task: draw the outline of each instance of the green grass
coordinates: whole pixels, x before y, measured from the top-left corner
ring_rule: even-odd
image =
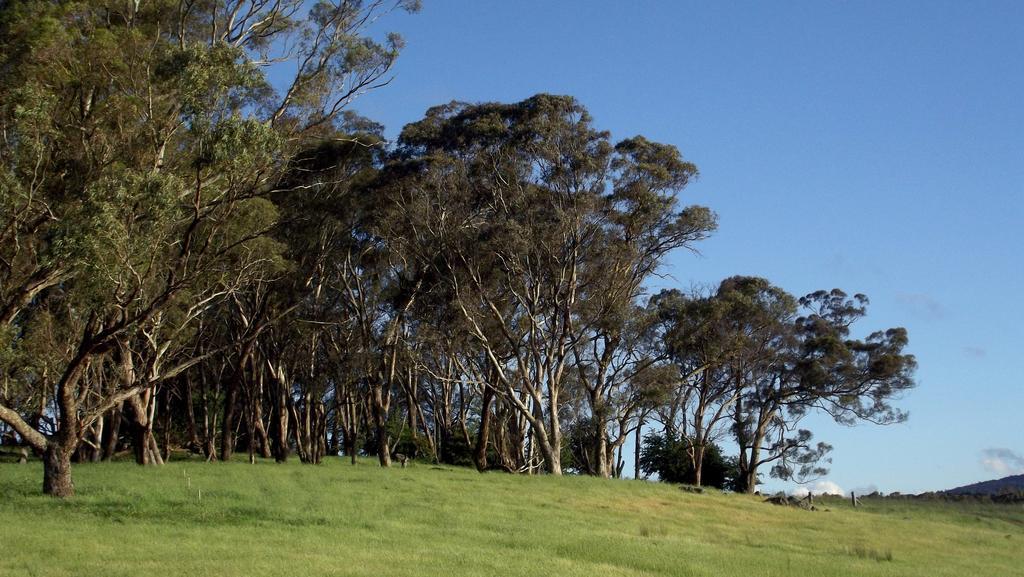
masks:
[[[511,575],[834,576],[858,575],[1003,577],[1024,574],[1024,509],[1020,506],[905,502],[868,500],[856,511],[839,499],[818,502],[829,511],[810,512],[767,505],[760,498],[716,493],[691,494],[668,485],[574,477],[526,477],[417,464],[407,469],[382,470],[366,460],[354,467],[335,459],[325,465],[174,462],[159,468],[141,468],[127,462],[74,466],[77,496],[64,502],[39,495],[40,464],[0,464],[0,575],[80,576],[279,576],[360,575],[415,576]]]

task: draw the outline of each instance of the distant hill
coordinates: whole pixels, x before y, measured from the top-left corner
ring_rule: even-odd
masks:
[[[1001,479],[985,481],[964,486],[945,491],[943,493],[958,495],[996,495],[1001,493],[1019,491],[1024,492],[1024,475],[1016,475],[1006,477]]]

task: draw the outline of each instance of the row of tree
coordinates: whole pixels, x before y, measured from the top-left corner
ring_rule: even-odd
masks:
[[[539,95],[514,104],[450,104],[433,108],[388,145],[380,126],[347,110],[353,98],[386,83],[402,39],[373,40],[366,30],[389,11],[418,9],[417,2],[247,0],[40,2],[11,0],[0,5],[0,434],[32,447],[44,460],[44,493],[72,495],[71,460],[104,460],[130,448],[139,464],[160,464],[178,447],[224,461],[235,453],[318,464],[326,455],[374,455],[387,467],[394,453],[510,471],[620,476],[625,442],[656,425],[667,438],[684,440],[696,484],[702,482],[705,453],[728,434],[739,446],[737,489],[752,491],[765,464],[782,479],[816,474],[828,449],[797,425],[810,411],[825,411],[841,422],[895,422],[905,417],[889,403],[913,384],[905,330],[891,329],[857,340],[849,327],[865,313],[866,298],[833,290],[797,299],[760,278],[732,277],[708,294],[667,291],[646,299],[643,289],[671,251],[691,248],[715,229],[715,215],[705,207],[678,205],[678,195],[698,172],[675,148],[639,137],[614,142],[571,97]]]

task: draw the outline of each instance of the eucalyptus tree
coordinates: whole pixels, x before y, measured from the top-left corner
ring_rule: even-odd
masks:
[[[618,322],[605,317],[587,331],[574,348],[574,365],[584,403],[579,412],[580,423],[589,430],[582,437],[577,433],[576,463],[585,465],[580,469],[587,474],[605,477],[619,476],[621,468],[615,453],[620,453],[628,438],[640,428],[645,414],[666,402],[676,382],[671,364],[667,363],[662,345],[654,339],[655,317],[651,310],[634,305]]]
[[[47,291],[59,291],[62,314],[80,320],[81,327],[67,337],[50,384],[53,390],[52,431],[44,434],[25,419],[31,408],[13,405],[7,394],[0,401],[0,418],[45,456],[43,492],[63,497],[73,492],[68,461],[86,430],[107,410],[152,388],[151,378],[101,387],[87,374],[122,343],[135,343],[162,330],[161,316],[181,303],[209,303],[229,296],[238,272],[231,267],[245,254],[260,262],[277,257],[257,245],[277,223],[276,209],[267,199],[297,146],[326,134],[352,98],[383,83],[402,43],[395,35],[380,43],[365,37],[364,30],[379,14],[392,9],[416,10],[417,3],[262,1],[138,3],[111,1],[83,3],[5,2],[0,10],[0,103],[0,203],[4,208],[0,317],[4,322],[5,350],[21,350],[27,323],[37,316],[22,314]],[[267,84],[267,66],[290,59],[293,76],[280,95]],[[34,373],[22,372],[20,388],[44,386]]]
[[[405,128],[400,139],[412,176],[405,188],[415,195],[410,201],[429,210],[428,222],[445,249],[440,266],[453,290],[453,304],[466,320],[472,335],[485,351],[503,397],[529,422],[531,439],[543,457],[546,470],[561,475],[561,439],[560,404],[571,352],[571,326],[578,308],[584,261],[600,228],[593,218],[604,186],[602,177],[611,149],[604,135],[590,127],[590,118],[572,98],[541,95],[517,104],[449,105],[429,110],[426,118]]]
[[[770,464],[773,477],[802,481],[827,471],[822,465],[831,447],[825,443],[813,444],[811,431],[799,428],[802,418],[812,411],[821,410],[847,426],[862,421],[883,424],[902,422],[907,415],[891,404],[915,384],[912,375],[916,365],[914,357],[903,351],[908,342],[906,329],[894,328],[870,333],[865,339],[851,338],[851,326],[866,314],[867,298],[859,294],[851,298],[838,289],[814,292],[798,300],[761,278],[735,277],[724,280],[719,290],[747,306],[739,327],[745,344],[726,369],[725,378],[737,387],[739,398],[732,406],[733,431],[739,448],[740,490],[754,492],[760,467]]]
[[[730,363],[740,347],[742,336],[731,322],[729,316],[733,311],[729,300],[718,295],[706,296],[696,295],[688,296],[677,290],[663,290],[652,299],[652,307],[656,310],[663,327],[660,337],[666,354],[674,367],[674,388],[664,407],[662,418],[666,426],[663,438],[684,443],[694,484],[701,485],[705,452],[725,430],[723,426],[730,413],[729,409],[737,400],[741,392],[731,381],[724,377],[724,367]]]
[[[683,443],[695,484],[701,485],[705,452],[726,432],[726,423],[734,413],[735,406],[744,396],[750,383],[746,377],[755,373],[758,367],[779,363],[797,301],[762,279],[734,277],[721,283],[715,292],[707,294],[699,290],[687,295],[676,289],[664,290],[650,300],[660,320],[659,339],[675,370],[675,389],[659,412],[665,428],[664,438]]]
[[[630,421],[642,395],[628,393],[631,384],[656,382],[643,377],[642,372],[655,367],[657,354],[637,354],[651,319],[646,319],[637,305],[646,282],[656,273],[666,255],[681,248],[693,249],[698,241],[705,239],[716,227],[715,215],[702,206],[680,207],[678,196],[697,173],[696,166],[685,160],[674,146],[652,142],[642,137],[635,137],[616,143],[605,175],[608,185],[600,212],[603,224],[600,246],[589,265],[596,273],[589,277],[583,290],[585,306],[575,327],[573,349],[596,432],[597,475],[608,477],[612,474],[610,451],[621,446],[631,429],[624,425]],[[612,439],[612,427],[617,431]]]
[[[350,324],[344,301],[331,287],[335,279],[336,263],[343,262],[359,235],[364,204],[356,190],[373,170],[382,149],[381,127],[348,112],[337,117],[331,130],[321,130],[317,137],[295,151],[268,196],[279,212],[277,224],[269,235],[280,249],[284,274],[256,278],[233,298],[234,323],[264,327],[266,332],[253,331],[246,340],[233,339],[245,346],[244,357],[251,358],[252,369],[229,382],[229,394],[222,408],[225,414],[220,456],[227,459],[236,446],[231,425],[244,400],[266,397],[272,452],[277,461],[286,461],[294,444],[303,462],[318,462],[328,448],[319,442],[319,431],[326,431],[326,421],[340,422],[334,414],[349,382],[340,375],[349,369],[338,365],[340,360],[352,361],[356,357],[343,353],[353,344]],[[261,419],[245,417],[254,424],[256,436],[263,438]],[[257,402],[251,410],[259,417],[264,412]],[[287,318],[287,323],[275,322]]]
[[[539,449],[547,471],[561,474],[562,401],[570,394],[577,394],[581,375],[592,376],[592,399],[603,424],[608,422],[603,408],[616,387],[609,385],[606,374],[619,349],[624,323],[642,285],[668,251],[702,239],[714,226],[714,216],[700,206],[677,210],[675,195],[695,173],[694,165],[684,162],[676,149],[637,137],[612,146],[607,133],[594,129],[588,112],[571,97],[539,95],[515,104],[451,104],[430,109],[425,119],[406,126],[399,140],[399,155],[385,174],[397,183],[399,204],[409,220],[402,226],[420,238],[406,246],[420,248],[419,258],[444,278],[450,292],[450,303],[489,362],[490,386],[528,422],[531,445]],[[595,361],[603,363],[593,375],[578,369]],[[600,447],[603,463],[608,452]]]

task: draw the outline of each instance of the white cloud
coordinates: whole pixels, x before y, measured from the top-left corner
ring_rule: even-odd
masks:
[[[808,486],[801,486],[793,491],[793,496],[800,497],[806,496],[809,492],[818,495],[826,494],[843,496],[847,493],[835,482],[827,480],[819,480]]]
[[[992,448],[982,451],[981,465],[987,470],[1001,476],[1006,476],[1024,473],[1024,457],[1007,448]]]

